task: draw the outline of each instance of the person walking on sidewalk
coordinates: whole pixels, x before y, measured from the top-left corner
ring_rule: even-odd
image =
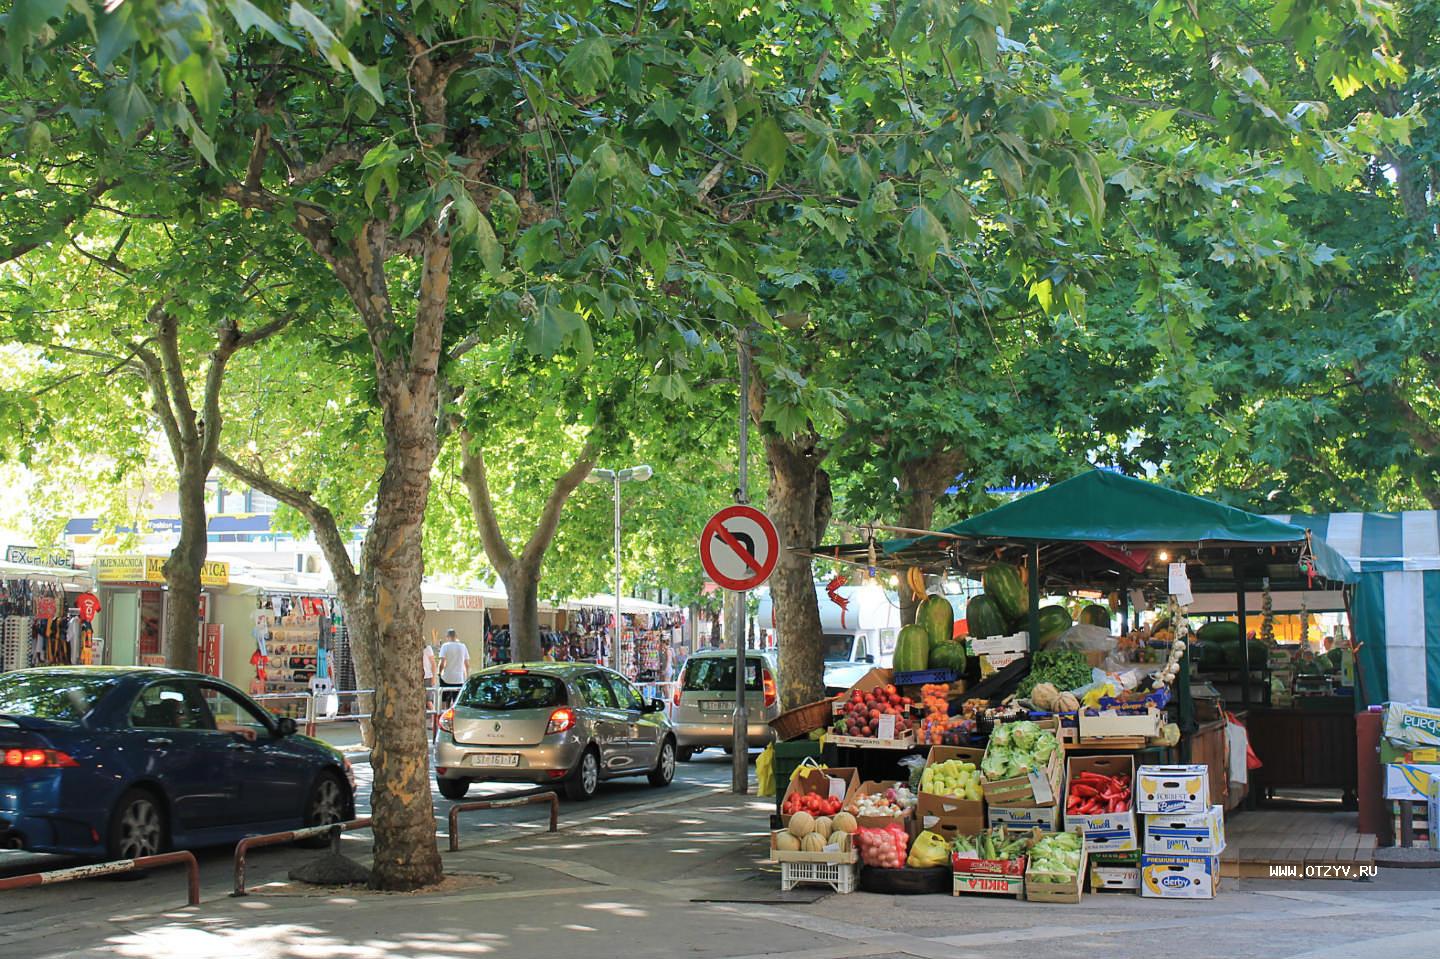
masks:
[[[470,657],[468,648],[459,641],[455,628],[451,628],[446,630],[446,640],[440,648],[438,655],[441,692],[441,709],[447,708],[452,705],[461,687],[469,675]]]

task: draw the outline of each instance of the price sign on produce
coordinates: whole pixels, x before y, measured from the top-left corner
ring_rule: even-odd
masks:
[[[774,569],[779,553],[778,534],[774,525],[764,513],[747,505],[736,505],[720,510],[707,522],[701,535],[700,552],[702,565],[711,579],[723,588],[736,591],[748,591],[764,583]]]

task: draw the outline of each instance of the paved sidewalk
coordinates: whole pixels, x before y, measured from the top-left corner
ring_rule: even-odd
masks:
[[[1363,955],[1440,955],[1440,876],[1423,871],[1387,870],[1374,882],[1252,882],[1226,884],[1216,901],[1192,902],[1089,895],[1079,905],[1061,906],[972,897],[806,896],[785,903],[774,868],[762,863],[769,801],[730,795],[721,783],[687,795],[669,796],[588,816],[580,803],[562,806],[560,833],[548,834],[529,821],[472,833],[461,852],[444,854],[453,892],[384,896],[365,892],[300,892],[275,883],[246,899],[210,898],[202,907],[149,915],[106,915],[82,907],[64,924],[25,925],[23,911],[10,917],[0,956],[45,959],[74,956],[209,959],[436,959],[592,957],[735,959],[846,959],[850,957],[1023,958],[1050,951],[1169,959],[1302,956],[1308,959]],[[0,900],[0,914],[25,900]],[[65,895],[60,887],[36,895]]]

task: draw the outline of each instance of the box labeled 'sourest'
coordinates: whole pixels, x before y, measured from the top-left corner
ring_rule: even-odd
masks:
[[[1203,764],[1187,765],[1143,765],[1137,770],[1135,787],[1136,809],[1142,813],[1206,812],[1210,807],[1208,766]]]

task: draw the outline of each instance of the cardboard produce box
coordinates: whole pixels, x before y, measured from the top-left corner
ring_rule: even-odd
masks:
[[[1137,770],[1135,787],[1136,811],[1143,813],[1206,812],[1210,807],[1208,766],[1203,764],[1190,765],[1143,765]]]
[[[853,812],[851,807],[865,796],[884,793],[887,789],[903,786],[908,787],[908,783],[901,781],[867,781],[860,784],[846,801],[846,809]],[[908,824],[914,820],[914,808],[902,815],[894,816],[862,815],[854,813],[858,826],[866,828],[884,828],[893,823],[898,823],[908,828]]]
[[[953,895],[973,893],[1021,896],[1025,888],[1024,882],[1026,865],[1026,857],[1007,860],[987,860],[952,854],[953,884]]]
[[[1383,728],[1383,737],[1398,746],[1440,746],[1440,708],[1421,707],[1392,702],[1385,705]]]
[[[1424,803],[1428,801],[1429,780],[1432,775],[1440,775],[1440,764],[1415,765],[1399,763],[1392,763],[1383,766],[1384,778],[1384,798],[1388,800],[1398,800]]]
[[[1385,764],[1399,763],[1413,765],[1440,764],[1440,747],[1418,747],[1393,744],[1382,739],[1380,746],[1380,763]]]
[[[1042,832],[1060,832],[1061,810],[1059,805],[1036,807],[1006,807],[987,804],[986,811],[987,826],[991,828],[1001,825],[1016,829],[1040,828]]]
[[[1440,775],[1431,775],[1428,784],[1427,811],[1427,823],[1430,827],[1428,831],[1428,846],[1433,850],[1440,850],[1440,821]]]
[[[1163,714],[1151,705],[1142,712],[1124,712],[1116,710],[1102,710],[1093,715],[1082,709],[1079,715],[1079,736],[1081,740],[1112,738],[1153,738],[1159,734],[1163,721]]]
[[[1090,857],[1090,883],[1092,892],[1122,892],[1137,893],[1140,887],[1140,851],[1122,853],[1103,853],[1095,854]]]
[[[1141,896],[1149,898],[1192,899],[1210,899],[1215,897],[1220,883],[1220,858],[1216,856],[1188,856],[1154,855],[1147,853],[1141,856],[1140,872]]]
[[[1224,809],[1219,804],[1202,813],[1151,814],[1145,817],[1145,853],[1161,855],[1217,856],[1225,849]]]
[[[984,797],[974,800],[922,790],[918,795],[916,818],[923,828],[931,828],[937,824],[957,826],[962,834],[977,834],[986,828]],[[969,747],[932,746],[927,757],[927,766],[954,760],[972,763],[978,768],[983,758],[983,750]]]
[[[782,798],[780,809],[784,810],[784,801],[794,794],[814,793],[839,798],[843,805],[859,786],[858,770],[850,767],[835,767],[823,770],[812,770],[800,773],[791,780]],[[788,827],[790,815],[782,812],[780,821]]]
[[[1131,851],[1139,849],[1139,839],[1134,802],[1134,758],[1128,755],[1075,757],[1068,761],[1066,782],[1067,801],[1078,775],[1086,772],[1107,776],[1121,776],[1132,784],[1130,808],[1122,812],[1083,814],[1064,813],[1065,831],[1081,831],[1085,837],[1085,848],[1090,853]]]

